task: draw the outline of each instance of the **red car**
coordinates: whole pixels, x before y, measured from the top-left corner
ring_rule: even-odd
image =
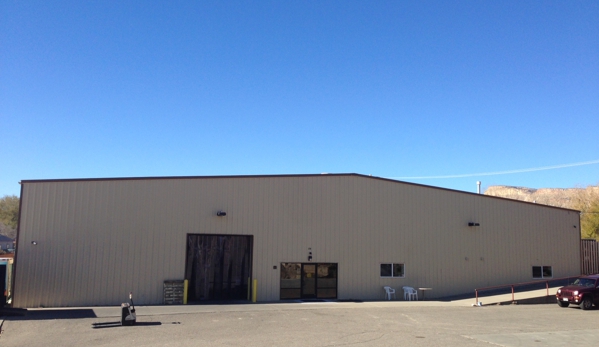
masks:
[[[572,284],[558,289],[556,294],[557,302],[560,307],[567,307],[571,304],[580,305],[581,309],[586,310],[591,309],[593,305],[599,305],[599,275],[590,275],[588,276],[583,276],[579,278]]]

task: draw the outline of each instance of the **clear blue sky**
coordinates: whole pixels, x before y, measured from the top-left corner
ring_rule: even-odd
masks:
[[[436,176],[516,170],[599,160],[599,1],[135,1],[35,1],[7,0],[0,2],[0,147],[3,159],[0,168],[0,196],[19,193],[21,179],[331,173],[358,173],[384,177]],[[475,192],[477,179],[488,185],[510,185],[534,187],[573,187],[599,183],[599,161],[588,165],[513,174],[434,179],[410,179],[406,181]]]

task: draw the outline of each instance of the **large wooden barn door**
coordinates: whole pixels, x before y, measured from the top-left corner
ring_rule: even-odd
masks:
[[[189,282],[188,301],[218,300],[247,300],[248,292],[248,279],[251,275],[252,247],[252,236],[224,235],[196,234],[188,234],[187,247],[187,260],[185,277]]]

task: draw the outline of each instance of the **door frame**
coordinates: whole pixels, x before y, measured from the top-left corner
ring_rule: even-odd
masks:
[[[318,266],[317,268],[318,263],[301,263],[301,273],[300,296],[301,299],[313,299],[317,298],[317,272]],[[312,294],[305,294],[304,291],[305,285],[309,277],[306,277],[307,273],[304,270],[306,266],[310,266],[314,267],[312,282],[313,282]]]
[[[280,300],[327,299],[336,299],[338,296],[338,271],[339,263],[333,262],[281,262],[280,267],[279,278]],[[318,269],[319,265],[326,265],[324,264],[335,265],[335,276],[334,287],[328,286],[330,287],[319,288],[319,280],[326,280],[329,278],[318,278]],[[305,283],[304,270],[305,266],[314,266],[314,287],[313,294],[306,294],[304,290]],[[282,272],[286,265],[299,265],[299,277],[283,278]],[[323,290],[335,288],[335,297],[319,297],[319,289]],[[299,286],[292,284],[289,286],[284,286],[282,281],[289,281],[294,282],[299,280]],[[289,291],[299,293],[299,296],[292,295],[288,295]],[[283,295],[283,290],[287,293]]]

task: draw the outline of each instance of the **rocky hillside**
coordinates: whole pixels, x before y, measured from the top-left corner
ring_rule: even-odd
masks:
[[[574,188],[563,189],[559,188],[549,188],[535,189],[523,187],[499,186],[491,186],[483,193],[486,195],[495,196],[536,203],[566,208],[575,208],[574,206],[575,198],[586,189]]]

